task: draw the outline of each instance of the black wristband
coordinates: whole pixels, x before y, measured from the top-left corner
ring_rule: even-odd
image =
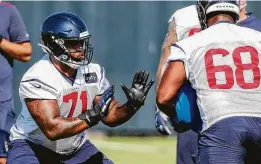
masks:
[[[140,106],[135,105],[129,101],[128,101],[125,103],[128,108],[132,108],[135,112],[136,111],[140,108],[141,104]]]
[[[96,125],[96,123],[97,125],[99,121],[95,121],[91,119],[93,118],[89,118],[85,113],[82,113],[78,115],[78,118],[86,122],[88,126],[88,128],[90,128]]]

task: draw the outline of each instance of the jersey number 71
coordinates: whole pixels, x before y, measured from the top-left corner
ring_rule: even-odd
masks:
[[[73,92],[69,94],[63,96],[63,102],[69,103],[70,99],[72,101],[72,105],[69,113],[67,117],[72,117],[76,108],[77,103],[78,99],[78,94],[80,93],[76,92]],[[87,109],[87,93],[86,91],[82,91],[80,94],[80,98],[82,105],[82,112],[85,112]]]

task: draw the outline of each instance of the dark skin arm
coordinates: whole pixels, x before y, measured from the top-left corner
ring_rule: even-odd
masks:
[[[156,97],[156,101],[159,109],[164,113],[171,118],[174,116],[173,106],[174,104],[173,100],[176,95],[184,82],[186,78],[186,74],[184,65],[182,61],[173,61],[169,63],[164,73],[158,89],[157,92]]]
[[[143,105],[149,90],[153,84],[154,81],[152,80],[147,84],[149,74],[143,70],[141,71],[137,71],[133,79],[132,85],[129,90],[123,83],[121,86],[128,100],[125,105],[121,105],[113,99],[114,90],[113,86],[109,87],[101,96],[96,96],[94,100],[94,104],[93,108],[81,114],[76,118],[66,118],[61,116],[57,100],[29,99],[25,99],[26,104],[29,111],[31,115],[40,128],[47,137],[51,140],[55,140],[63,138],[70,137],[79,133],[95,125],[99,122],[101,118],[104,123],[105,124],[112,127],[117,126],[124,123],[131,118],[138,109]]]
[[[109,107],[108,114],[105,118],[102,119],[102,122],[106,125],[110,127],[115,127],[120,125],[126,122],[135,114],[137,110],[135,110],[130,106],[125,105],[127,104],[122,105],[114,99],[113,99]],[[102,96],[97,96],[95,99],[94,104],[98,103],[101,97]]]
[[[164,66],[167,61],[168,57],[169,57],[171,52],[170,51],[172,45],[176,42],[177,42],[176,26],[174,20],[171,20],[173,21],[169,23],[168,32],[165,37],[164,44],[163,42],[162,48],[160,61],[158,67],[158,69],[156,75],[156,89],[158,88],[162,77],[162,75],[165,69],[164,70]]]
[[[4,53],[12,58],[20,61],[25,62],[29,61],[31,58],[32,51],[32,47],[30,42],[14,43],[11,42],[3,38],[3,39],[0,44],[0,50],[4,52]]]
[[[59,107],[56,100],[47,100],[29,99],[25,99],[26,104],[30,113],[37,124],[43,132],[47,137],[49,139],[53,141],[56,140],[73,136],[80,133],[89,128],[85,121],[80,119],[77,117],[70,118],[66,118],[60,115]],[[110,103],[108,115],[101,121],[107,126],[114,127],[122,124],[129,120],[136,112],[132,107],[125,105],[120,105],[115,99]],[[96,96],[94,103],[97,104],[101,98],[101,96]]]
[[[30,113],[37,124],[43,132],[47,137],[49,139],[53,141],[56,140],[73,136],[89,128],[85,121],[81,120],[80,119],[76,117],[72,118],[66,118],[61,116],[60,113],[59,107],[56,100],[25,99],[26,104]]]
[[[108,111],[105,115],[107,117],[103,118],[102,117],[102,122],[106,125],[112,127],[114,127],[122,124],[129,120],[140,108],[143,105],[147,95],[150,89],[154,82],[155,81],[151,80],[147,83],[149,75],[149,73],[143,70],[140,70],[135,73],[131,87],[132,88],[128,88],[123,84],[121,84],[122,89],[127,99],[126,103],[122,105],[114,99],[112,101],[109,106]],[[100,97],[97,97],[94,103],[97,103],[99,101]]]

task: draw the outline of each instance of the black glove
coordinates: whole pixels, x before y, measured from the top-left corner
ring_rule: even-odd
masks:
[[[114,86],[110,86],[102,95],[102,97],[98,103],[92,109],[88,109],[86,112],[82,113],[77,117],[80,119],[86,121],[87,125],[88,123],[88,128],[89,128],[97,124],[101,119],[101,118],[105,117],[108,112],[110,103],[111,103],[114,97]]]
[[[142,71],[137,71],[134,76],[131,88],[129,89],[123,84],[121,84],[122,89],[126,96],[128,100],[126,104],[126,105],[130,106],[135,110],[139,109],[144,103],[145,100],[149,90],[153,84],[154,82],[153,80],[149,80],[151,81],[147,84],[149,73],[144,71],[145,70],[140,70]]]

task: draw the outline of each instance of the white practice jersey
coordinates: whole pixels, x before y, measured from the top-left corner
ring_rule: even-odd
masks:
[[[87,139],[85,131],[77,135],[67,138],[54,141],[49,140],[44,134],[31,116],[24,101],[25,98],[38,99],[52,99],[57,100],[60,110],[61,117],[77,117],[79,114],[93,107],[93,101],[96,95],[100,95],[109,87],[109,83],[105,76],[104,68],[97,64],[91,64],[84,66],[78,68],[75,81],[73,82],[59,72],[54,66],[49,59],[49,55],[45,55],[42,59],[32,66],[24,75],[21,81],[19,91],[20,99],[22,103],[22,109],[17,119],[16,123],[12,126],[10,138],[11,140],[22,139],[26,139],[41,145],[61,154],[68,154],[80,149]]]
[[[192,6],[185,7],[174,12],[172,16],[170,18],[168,22],[171,23],[173,22],[174,24],[177,40],[178,41],[182,40],[186,38],[195,34],[196,33],[200,32],[200,25],[197,12],[196,5],[190,5]],[[163,70],[165,70],[168,64],[168,62],[166,62],[163,66]],[[162,75],[164,72],[165,71],[162,71]]]
[[[177,37],[178,42],[179,41],[192,35],[195,33],[200,31],[200,25],[197,12],[196,5],[192,5],[178,10],[173,14],[169,20],[169,24],[170,23],[174,21]]]
[[[197,102],[203,123],[203,130],[205,130],[214,123],[225,118],[235,116],[246,116],[261,117],[261,90],[260,79],[261,57],[261,33],[251,29],[242,27],[224,22],[216,24],[198,34],[178,42],[171,47],[171,56],[169,57],[169,61],[180,60],[184,61],[185,68],[187,77],[190,81],[197,94]]]

